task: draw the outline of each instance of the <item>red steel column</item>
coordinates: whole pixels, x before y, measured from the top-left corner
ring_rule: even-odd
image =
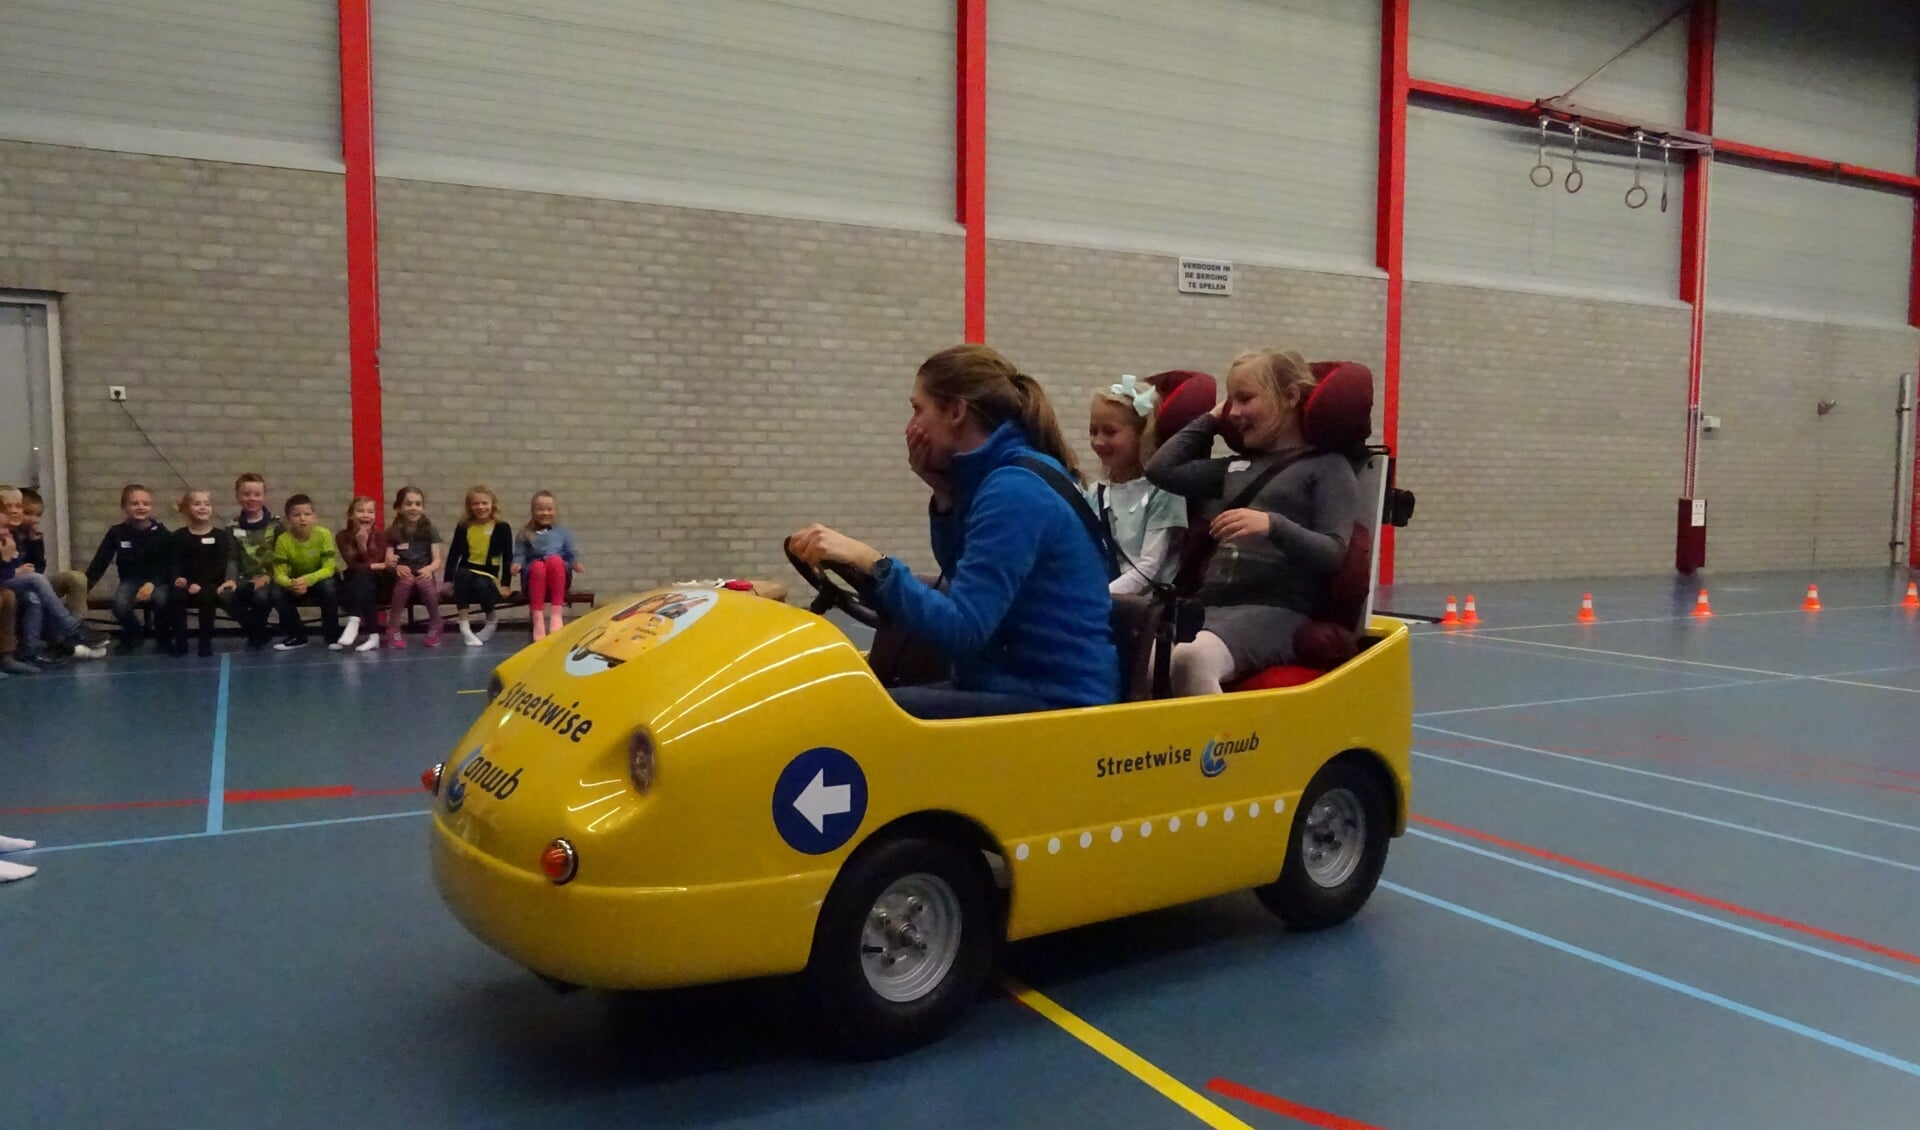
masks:
[[[1408,56],[1409,0],[1382,0],[1380,113],[1376,235],[1376,265],[1386,272],[1383,384],[1383,440],[1398,456],[1403,288],[1403,257],[1407,111],[1410,81]],[[1380,542],[1380,584],[1392,583],[1394,573],[1395,528],[1382,524]]]
[[[374,146],[370,0],[338,0],[342,154],[345,167],[345,221],[353,486],[355,493],[379,499],[383,497],[383,427],[379,365],[380,315],[378,288],[378,234]]]
[[[1909,557],[1908,562],[1909,568],[1920,569],[1920,390],[1916,390],[1916,403],[1909,422],[1915,432],[1914,457],[1912,473],[1913,487],[1910,497],[1910,527],[1908,533]],[[1910,324],[1920,326],[1920,198],[1915,199],[1915,228],[1910,271]],[[1920,136],[1916,136],[1916,173],[1920,173]]]
[[[1699,448],[1707,265],[1707,243],[1710,154],[1696,154],[1684,170],[1682,232],[1680,255],[1680,297],[1691,305],[1686,426],[1681,500],[1676,521],[1676,569],[1688,574],[1704,562],[1706,530],[1691,525],[1690,512],[1696,493]],[[1689,22],[1685,128],[1710,136],[1713,124],[1713,75],[1717,9],[1715,0],[1694,0]]]
[[[964,297],[965,341],[985,342],[986,330],[986,0],[958,0],[958,143],[957,202],[960,222],[964,225]]]

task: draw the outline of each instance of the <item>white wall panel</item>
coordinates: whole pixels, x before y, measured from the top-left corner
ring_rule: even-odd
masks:
[[[382,175],[786,214],[932,227],[951,226],[953,206],[954,16],[951,0],[400,0],[375,5],[375,70]]]
[[[1409,62],[1411,73],[1418,78],[1532,100],[1561,94],[1675,10],[1675,0],[1411,0]],[[1593,108],[1678,127],[1684,118],[1686,39],[1686,19],[1682,17],[1605,69],[1573,95],[1576,101]]]
[[[1631,157],[1584,152],[1580,162],[1585,184],[1576,195],[1563,190],[1568,169],[1566,135],[1555,135],[1548,150],[1555,181],[1546,188],[1534,188],[1528,174],[1537,161],[1538,130],[1475,116],[1416,106],[1408,114],[1405,256],[1408,275],[1424,279],[1539,288],[1654,302],[1676,301],[1681,200],[1680,167],[1674,165],[1667,213],[1659,211],[1660,177],[1657,155],[1641,171],[1650,201],[1638,210],[1627,209],[1622,198],[1632,182]]]
[[[1910,4],[1823,0],[1721,0],[1715,58],[1715,133],[1740,142],[1909,174],[1915,170],[1916,117],[1920,107],[1920,27]]]
[[[1711,173],[1709,195],[1708,307],[1860,324],[1902,326],[1906,324],[1914,205],[1905,195],[1847,186],[1826,181],[1718,163]]]
[[[6,0],[0,7],[0,137],[85,147],[321,169],[339,168],[337,10],[332,0],[251,0],[238,4],[216,0]]]
[[[1378,102],[1378,5],[1341,0],[994,0],[989,12],[989,213],[993,235],[1134,250],[1212,254],[1364,272],[1372,263]]]

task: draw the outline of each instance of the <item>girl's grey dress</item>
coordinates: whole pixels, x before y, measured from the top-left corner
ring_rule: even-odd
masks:
[[[1210,520],[1248,484],[1276,462],[1292,461],[1261,488],[1247,506],[1270,514],[1271,534],[1221,544],[1212,556],[1196,597],[1206,608],[1204,630],[1219,636],[1233,657],[1235,679],[1292,660],[1294,632],[1311,619],[1341,561],[1360,508],[1357,479],[1349,459],[1336,453],[1313,453],[1305,444],[1252,456],[1211,457],[1218,422],[1209,414],[1191,422],[1161,445],[1145,469],[1149,482],[1188,499],[1192,515]]]

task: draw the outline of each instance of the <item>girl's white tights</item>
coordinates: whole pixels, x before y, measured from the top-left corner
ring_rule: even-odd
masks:
[[[1189,696],[1224,693],[1224,683],[1231,679],[1234,672],[1233,657],[1223,641],[1213,633],[1201,631],[1192,642],[1176,644],[1171,654],[1171,680],[1173,693],[1178,696]]]

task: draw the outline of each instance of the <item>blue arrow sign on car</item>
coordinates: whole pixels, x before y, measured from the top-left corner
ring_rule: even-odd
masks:
[[[859,764],[845,752],[829,747],[818,747],[799,754],[786,765],[773,787],[772,818],[782,838],[797,851],[816,855],[833,851],[850,840],[863,821],[867,804],[867,784]]]

